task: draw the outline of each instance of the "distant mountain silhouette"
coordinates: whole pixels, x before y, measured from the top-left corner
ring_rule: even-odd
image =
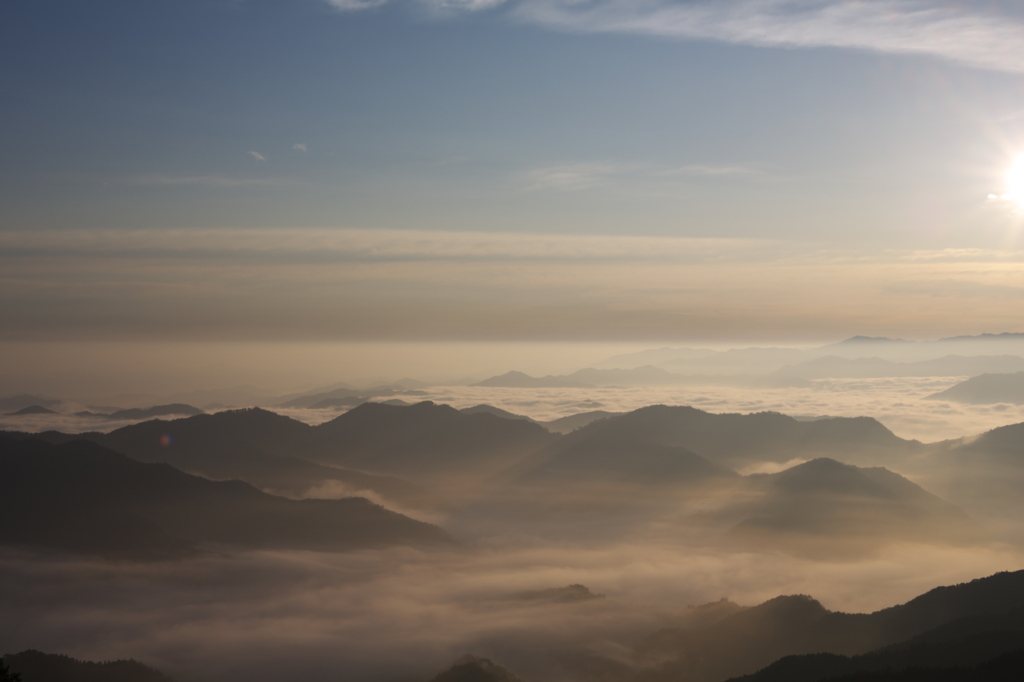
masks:
[[[594,366],[600,369],[626,369],[650,365],[657,366],[664,362],[676,360],[698,360],[715,356],[719,351],[709,349],[672,348],[665,347],[612,356]]]
[[[422,489],[393,477],[444,475],[502,468],[551,441],[556,437],[532,421],[504,419],[488,413],[466,414],[452,408],[427,402],[409,406],[365,403],[317,427],[256,407],[168,421],[154,420],[118,429],[108,434],[92,433],[78,435],[146,462],[167,462],[178,468],[213,478],[240,478],[268,490],[297,496],[325,481],[333,480],[375,492],[392,501],[416,506],[433,505]],[[34,435],[50,442],[65,442],[72,437],[51,432]],[[8,434],[18,439],[27,435]]]
[[[528,417],[510,412],[500,408],[485,404],[480,404],[475,406],[461,409],[459,411],[466,414],[488,413],[501,418],[517,420],[524,420],[533,421]]]
[[[510,371],[502,375],[492,377],[475,384],[475,386],[486,387],[536,388],[591,388],[594,386],[563,377],[551,376],[536,378],[519,371]]]
[[[776,371],[788,365],[796,365],[827,356],[837,356],[848,359],[878,358],[890,361],[915,362],[934,359],[953,354],[967,356],[1002,355],[1024,356],[1024,334],[1003,333],[955,337],[931,341],[911,341],[881,337],[855,336],[840,342],[809,349],[787,348],[736,348],[723,351],[686,348],[659,348],[610,357],[594,366],[603,369],[628,369],[651,365],[687,376],[706,375],[705,383],[721,383],[727,375],[762,374]],[[950,367],[939,369],[944,373],[952,371]],[[908,368],[895,368],[906,373]],[[917,374],[896,374],[915,377]],[[917,371],[926,371],[922,365]],[[976,369],[967,373],[978,373]]]
[[[995,428],[980,435],[938,444],[961,462],[967,464],[979,464],[986,461],[1013,465],[1024,472],[1024,422]]]
[[[588,601],[605,597],[604,595],[592,593],[584,584],[572,584],[564,587],[522,592],[513,595],[513,600],[532,602],[563,603],[574,603]]]
[[[944,400],[972,404],[984,404],[1003,403],[1024,404],[1024,370],[1012,373],[987,373],[972,377],[945,390],[926,397],[933,400]]]
[[[945,343],[953,342],[974,341],[1024,341],[1024,333],[1003,332],[998,334],[988,333],[984,333],[979,335],[967,336],[946,337],[938,340],[938,342]]]
[[[1013,573],[1002,573],[954,586],[936,588],[906,603],[869,614],[850,614],[829,611],[809,596],[778,597],[760,605],[720,617],[715,615],[706,623],[697,622],[693,627],[661,631],[644,642],[638,649],[639,655],[655,658],[672,656],[673,660],[637,675],[637,682],[661,682],[684,679],[694,682],[711,682],[753,673],[786,656],[824,653],[853,656],[903,642],[908,643],[891,651],[909,650],[911,638],[928,634],[916,643],[941,644],[945,635],[938,628],[949,625],[945,633],[953,640],[971,635],[971,620],[989,621],[997,631],[1012,618],[1011,613],[1024,608],[1024,570]],[[821,658],[808,664],[827,666],[834,665],[838,658]],[[784,679],[788,682],[799,682],[801,677],[765,678]]]
[[[502,468],[551,441],[554,436],[532,421],[501,418],[487,412],[467,414],[446,405],[423,402],[409,407],[367,403],[315,428],[317,460],[324,463],[344,466],[370,472],[406,476],[440,474]]]
[[[612,412],[598,410],[571,415],[542,423],[541,424],[550,431],[555,433],[566,434],[583,427],[595,421],[609,417],[625,414],[621,412]]]
[[[241,479],[267,491],[301,497],[312,488],[329,481],[337,481],[356,491],[372,491],[393,502],[418,506],[429,504],[425,491],[412,484],[391,476],[379,476],[322,465],[290,453],[305,453],[320,446],[316,443],[316,427],[260,408],[250,408],[169,421],[155,420],[122,428],[107,434],[83,434],[89,438],[113,450],[147,462],[166,462],[179,469],[215,479]],[[53,441],[52,434],[39,434],[46,439]]]
[[[47,398],[35,395],[24,394],[20,394],[5,398],[0,398],[0,410],[7,412],[17,411],[30,406],[40,406],[49,408],[53,408],[60,405],[61,401],[57,399]]]
[[[17,441],[0,435],[0,543],[109,556],[156,558],[189,554],[207,542],[253,548],[336,550],[399,544],[425,545],[450,542],[449,536],[440,529],[387,510],[362,498],[295,501],[269,495],[239,481],[216,482],[183,473],[165,464],[144,464],[84,440],[55,446],[38,440]]]
[[[883,468],[859,468],[822,457],[776,474],[751,478],[752,483],[765,491],[762,497],[739,508],[744,518],[729,532],[732,538],[744,544],[769,549],[780,549],[817,558],[863,555],[870,550],[892,542],[934,542],[960,544],[978,542],[982,530],[959,508],[930,493],[903,477]]]
[[[5,655],[4,660],[13,673],[20,674],[23,682],[171,682],[171,678],[152,668],[133,660],[122,660],[95,662],[78,660],[65,655],[44,653],[36,650],[26,650],[18,653]]]
[[[59,414],[55,411],[39,405],[31,405],[13,412],[6,413],[5,416],[20,416],[44,414]]]
[[[203,410],[190,405],[177,403],[177,404],[159,405],[147,408],[135,408],[118,410],[108,413],[78,412],[75,416],[90,416],[113,420],[138,420],[169,416],[192,416],[204,414]]]
[[[414,388],[410,389],[397,383],[358,390],[347,385],[329,390],[304,394],[274,404],[279,407],[322,409],[326,407],[331,407],[357,404],[381,397],[387,398],[398,393],[416,395],[423,395],[423,391]],[[422,382],[416,382],[418,386]]]
[[[835,356],[826,356],[782,368],[775,373],[780,376],[797,377],[805,379],[848,378],[915,377],[977,375],[989,372],[1004,372],[1024,369],[1024,358],[1012,355],[966,357],[955,355],[948,355],[940,358],[911,362],[897,362],[877,357],[859,358],[846,358]]]
[[[281,402],[276,405],[280,407],[309,408],[318,403],[335,400],[367,400],[369,396],[364,392],[346,387],[331,390],[309,395],[304,395]]]
[[[807,385],[807,381],[794,376],[755,376],[739,374],[721,375],[710,375],[706,373],[707,365],[696,365],[702,372],[696,375],[671,372],[664,368],[647,365],[628,368],[585,368],[567,375],[535,378],[515,370],[489,379],[474,385],[488,387],[530,388],[591,388],[603,386],[629,386],[720,385],[759,387],[782,387]]]
[[[466,655],[455,662],[452,667],[432,678],[430,682],[522,682],[519,678],[500,666],[496,665],[489,659]]]
[[[858,335],[844,340],[833,345],[840,346],[872,344],[905,344],[910,342],[900,339],[896,339],[885,337],[873,337]]]
[[[740,466],[750,462],[787,461],[800,457],[813,458],[825,456],[859,464],[889,463],[921,449],[919,442],[900,439],[874,419],[865,417],[823,419],[811,421],[801,421],[779,413],[767,412],[747,414],[713,414],[692,407],[656,405],[597,421],[565,436],[566,447],[576,440],[603,441],[623,447],[642,444],[682,447],[711,460],[731,466]]]

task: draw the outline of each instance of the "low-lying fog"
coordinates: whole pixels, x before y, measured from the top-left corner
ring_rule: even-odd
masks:
[[[117,563],[34,556],[10,551],[0,552],[0,602],[3,606],[0,640],[9,652],[31,647],[96,660],[135,657],[184,681],[301,679],[308,680],[427,680],[465,652],[494,658],[532,682],[560,679],[600,679],[593,660],[635,663],[630,649],[647,634],[685,619],[686,607],[724,598],[749,606],[780,594],[809,593],[832,610],[869,611],[905,601],[936,586],[961,582],[1021,564],[1022,552],[1007,548],[959,550],[919,546],[895,546],[873,558],[850,562],[809,562],[778,554],[701,552],[676,546],[630,545],[590,548],[504,546],[497,539],[486,545],[433,554],[407,549],[330,554],[298,552],[228,553],[190,560],[152,564]],[[605,597],[571,602],[544,599],[531,592],[578,583]]]
[[[528,538],[493,519],[477,519],[489,527],[470,533],[474,518],[457,522],[443,514],[383,502],[394,509],[443,526],[461,542],[459,548],[427,551],[404,548],[343,553],[222,551],[191,559],[146,563],[103,561],[4,549],[0,553],[0,638],[5,653],[32,648],[93,660],[136,658],[173,676],[180,682],[237,679],[378,682],[425,682],[466,653],[494,658],[528,682],[613,682],[650,662],[638,659],[633,647],[659,629],[685,622],[688,607],[725,598],[749,606],[782,594],[810,594],[832,610],[866,612],[904,602],[939,585],[948,585],[1024,566],[1024,548],[995,543],[960,546],[890,544],[871,554],[826,558],[694,542],[685,523],[676,531],[596,539],[583,524],[577,534]],[[1024,405],[966,405],[925,399],[964,377],[820,380],[805,388],[747,389],[733,387],[545,388],[434,387],[387,396],[412,403],[429,400],[459,408],[485,403],[544,422],[593,409],[620,413],[653,404],[688,405],[716,413],[774,411],[796,416],[873,416],[901,437],[930,442],[977,434],[999,426],[1024,421]],[[0,417],[0,428],[33,431],[113,430],[125,424],[59,414]],[[316,425],[341,413],[331,409],[288,409],[267,405],[268,409]],[[581,583],[599,597],[574,600],[552,599],[539,592]]]

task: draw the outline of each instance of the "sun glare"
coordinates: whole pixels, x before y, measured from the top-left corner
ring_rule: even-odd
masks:
[[[1006,174],[1006,188],[1007,192],[1005,198],[1015,202],[1019,208],[1024,208],[1024,154],[1016,158]]]

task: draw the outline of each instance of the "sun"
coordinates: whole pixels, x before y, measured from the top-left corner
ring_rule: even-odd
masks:
[[[1003,198],[1013,201],[1019,208],[1024,209],[1024,154],[1016,158],[1006,173],[1006,193]]]

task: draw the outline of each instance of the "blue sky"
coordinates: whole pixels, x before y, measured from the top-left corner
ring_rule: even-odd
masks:
[[[1020,208],[1007,199],[1006,170],[1024,149],[1024,12],[1017,3],[820,0],[516,0],[498,1],[214,0],[15,0],[0,6],[0,84],[4,91],[0,164],[0,302],[9,316],[3,341],[549,341],[826,340],[858,332],[918,337],[1015,329],[1022,302]]]

